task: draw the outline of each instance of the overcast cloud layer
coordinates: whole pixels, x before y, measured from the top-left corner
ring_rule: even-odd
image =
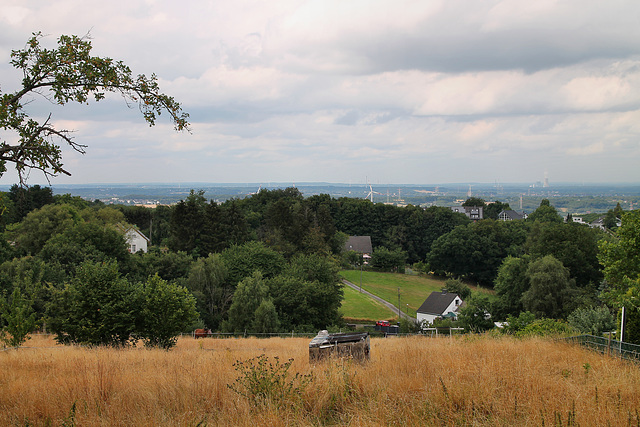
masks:
[[[640,182],[640,3],[636,0],[419,1],[331,0],[305,1],[234,1],[113,0],[108,2],[80,0],[0,0],[0,90],[15,91],[21,75],[8,65],[11,50],[23,47],[33,31],[49,34],[43,43],[53,48],[60,34],[91,35],[95,54],[125,61],[135,73],[158,74],[163,91],[175,97],[191,115],[192,133],[175,133],[165,120],[150,129],[139,114],[116,98],[87,106],[55,108],[39,98],[27,110],[37,116],[53,111],[56,126],[74,129],[76,141],[89,145],[86,156],[65,150],[65,164],[74,176],[54,178],[53,184],[116,182],[331,182],[374,183],[533,182],[548,176],[550,182]],[[0,184],[15,183],[15,174],[6,173]],[[43,182],[42,176],[34,172],[29,183]]]

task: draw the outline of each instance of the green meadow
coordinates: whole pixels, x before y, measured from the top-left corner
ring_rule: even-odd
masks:
[[[367,291],[397,306],[399,293],[401,310],[414,317],[416,316],[416,312],[430,293],[435,291],[439,292],[444,286],[445,280],[441,278],[435,278],[431,276],[362,271],[362,289]],[[388,320],[397,319],[397,313],[391,311],[381,304],[363,294],[345,286],[344,291],[345,295],[341,311],[345,319],[376,320],[384,319]],[[343,278],[360,287],[361,270],[344,270],[339,273]],[[470,286],[473,292],[480,292],[492,295],[491,291]]]
[[[397,314],[381,303],[373,299],[367,295],[359,292],[345,285],[344,290],[344,299],[340,310],[347,322],[354,323],[361,321],[389,320],[397,317]]]

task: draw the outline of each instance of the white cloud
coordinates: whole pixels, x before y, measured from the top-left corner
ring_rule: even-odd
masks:
[[[136,110],[129,111],[120,99],[110,99],[97,105],[56,108],[39,99],[26,110],[40,116],[53,109],[55,124],[75,130],[76,141],[89,145],[86,157],[65,151],[65,162],[78,182],[147,180],[212,181],[347,181],[376,173],[391,182],[527,180],[547,169],[555,180],[640,180],[638,168],[624,166],[640,163],[640,3],[629,0],[509,1],[491,0],[466,1],[312,0],[176,2],[168,0],[117,0],[107,3],[60,0],[54,3],[27,0],[3,9],[0,50],[7,64],[10,49],[21,48],[34,30],[52,35],[45,41],[52,47],[59,34],[92,34],[95,53],[124,60],[135,73],[158,74],[162,89],[177,99],[192,116],[193,134],[175,134],[163,115],[157,127],[148,128]],[[14,90],[21,75],[0,64],[0,89]]]

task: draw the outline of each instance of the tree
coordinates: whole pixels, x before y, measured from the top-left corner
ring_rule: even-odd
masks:
[[[563,222],[563,218],[559,215],[557,211],[550,203],[548,199],[543,199],[537,209],[527,217],[527,221],[532,222],[536,221],[545,222],[556,222],[558,223]]]
[[[494,289],[499,298],[495,305],[495,314],[500,319],[504,319],[507,315],[516,316],[523,310],[522,301],[522,296],[529,288],[529,278],[526,273],[529,263],[529,256],[521,257],[507,257],[500,266],[494,285]]]
[[[622,219],[622,224],[617,231],[618,240],[601,241],[599,259],[604,267],[605,288],[602,295],[606,302],[617,309],[625,307],[627,314],[627,322],[625,328],[625,341],[640,344],[640,209],[623,214]]]
[[[509,203],[504,203],[496,200],[492,203],[487,204],[484,209],[484,219],[491,219],[498,220],[499,213],[505,210],[511,210]]]
[[[407,257],[407,253],[399,249],[391,250],[385,247],[378,247],[374,249],[371,258],[371,263],[374,268],[381,271],[395,271],[403,273],[405,268]]]
[[[227,269],[219,254],[212,254],[207,257],[198,259],[192,266],[188,274],[187,285],[189,289],[197,299],[202,319],[207,326],[214,330],[219,329],[224,318],[225,318],[233,297],[234,291],[234,287],[227,279]]]
[[[567,314],[566,309],[570,300],[573,284],[570,278],[569,270],[562,265],[562,263],[552,256],[548,255],[529,264],[526,275],[529,279],[530,285],[529,289],[522,295],[522,303],[525,310],[530,311],[538,317],[557,318],[565,318]]]
[[[584,288],[590,283],[597,285],[602,281],[602,275],[598,261],[598,242],[602,236],[602,231],[575,223],[549,222],[536,221],[531,227],[525,246],[526,251],[534,258],[541,258],[547,255],[552,255],[557,259],[561,261],[563,265],[569,269],[571,277],[575,279],[577,286]]]
[[[279,322],[276,309],[272,299],[270,298],[264,298],[254,313],[254,319],[251,325],[251,330],[257,333],[270,333],[277,332],[279,328]]]
[[[141,311],[137,328],[136,336],[142,339],[147,347],[159,347],[167,350],[174,346],[180,333],[185,332],[191,328],[198,318],[195,299],[184,287],[164,281],[156,274],[140,286],[138,299],[143,307]]]
[[[444,284],[443,290],[445,290],[449,293],[454,293],[458,295],[464,301],[468,299],[471,295],[471,290],[462,280],[458,279],[447,279]]]
[[[640,283],[640,210],[634,210],[623,215],[621,227],[617,231],[618,239],[609,241],[604,240],[599,243],[600,250],[598,257],[604,268],[604,277],[608,288],[605,293],[606,301],[619,307],[624,303],[632,303],[630,292]]]
[[[250,276],[246,278],[239,283],[233,297],[233,301],[229,310],[229,318],[225,328],[229,331],[234,332],[253,331],[251,326],[263,323],[262,321],[256,321],[256,312],[263,302],[268,299],[269,289],[261,273],[257,271]],[[264,307],[262,311],[267,311]]]
[[[491,304],[487,295],[477,294],[467,300],[465,306],[460,309],[460,313],[458,317],[459,324],[467,330],[473,332],[480,332],[488,330],[494,327],[493,321],[491,319],[490,310]]]
[[[19,347],[29,338],[28,335],[37,327],[36,313],[32,306],[32,301],[24,297],[20,289],[16,287],[10,297],[6,300],[0,296],[0,321],[6,322],[6,325],[0,328],[0,340],[6,345],[10,347]]]
[[[286,262],[283,256],[278,252],[265,246],[262,242],[251,241],[241,245],[234,245],[228,248],[221,253],[221,257],[227,269],[229,282],[233,287],[243,279],[250,276],[254,271],[260,271],[266,279],[279,275],[285,266]]]
[[[605,306],[601,307],[578,308],[569,315],[567,319],[568,323],[582,333],[584,333],[596,336],[601,336],[603,333],[615,330],[616,326],[615,316],[611,312],[608,307]]]
[[[492,286],[501,262],[509,255],[519,255],[522,251],[522,246],[526,238],[526,225],[519,221],[508,222],[489,220],[485,220],[458,227],[449,233],[442,236],[435,241],[427,258],[430,268],[437,273],[449,273],[456,277],[467,277],[487,286]]]
[[[61,343],[71,343],[120,347],[134,342],[142,306],[139,295],[134,286],[120,276],[116,262],[98,263],[85,262],[77,270],[75,276],[63,290],[54,290],[53,299],[48,308],[48,316],[51,330],[56,334],[56,340]]]
[[[462,205],[462,206],[469,207],[484,207],[486,203],[484,199],[476,197],[469,197]]]
[[[32,169],[40,170],[48,177],[61,173],[71,175],[63,168],[61,148],[55,141],[62,141],[78,152],[84,153],[85,146],[74,141],[69,130],[58,129],[53,125],[50,114],[42,122],[32,118],[23,110],[32,100],[31,95],[42,95],[55,104],[64,105],[70,102],[87,103],[92,98],[99,101],[105,98],[107,92],[119,93],[128,103],[137,104],[144,118],[150,125],[154,125],[157,117],[163,112],[168,112],[176,130],[188,130],[187,114],[182,111],[180,105],[171,97],[160,92],[156,76],[147,77],[143,75],[134,76],[129,68],[121,61],[91,56],[91,42],[85,37],[63,35],[58,40],[58,48],[48,49],[41,46],[42,33],[36,32],[23,49],[12,51],[10,64],[22,72],[22,88],[13,93],[2,94],[0,98],[0,127],[16,135],[12,142],[3,141],[0,145],[0,175],[6,171],[6,162],[13,163],[23,183],[25,171]]]
[[[37,254],[52,236],[62,233],[64,230],[80,220],[80,216],[78,210],[68,205],[53,205],[49,204],[38,210],[33,211],[28,214],[23,221],[9,228],[8,233],[9,237],[15,242],[16,249],[23,254]]]
[[[9,213],[10,218],[8,222],[19,222],[30,212],[36,209],[39,209],[46,205],[54,202],[54,198],[51,187],[41,187],[38,185],[27,187],[22,187],[15,184],[10,189],[8,194],[14,208]]]

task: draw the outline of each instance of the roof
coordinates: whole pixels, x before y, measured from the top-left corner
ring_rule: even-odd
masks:
[[[150,242],[150,239],[146,236],[135,226],[130,227],[126,227],[122,224],[117,224],[116,227],[121,232],[125,235],[127,235],[131,233],[134,233],[139,235],[144,239]]]
[[[130,228],[126,231],[126,234],[132,233],[132,232],[137,234],[147,241],[150,242],[150,239],[146,236],[138,229],[134,227]]]
[[[526,214],[523,212],[518,212],[514,210],[504,210],[499,214],[499,218],[501,218],[504,216],[509,219],[514,220],[526,219]]]
[[[444,312],[455,299],[459,295],[454,293],[440,292],[432,292],[427,298],[417,311],[418,313],[427,314],[437,315],[441,315],[445,314]]]
[[[350,236],[346,242],[344,247],[346,251],[353,251],[361,253],[365,253],[369,254],[372,253],[372,245],[370,236]]]

